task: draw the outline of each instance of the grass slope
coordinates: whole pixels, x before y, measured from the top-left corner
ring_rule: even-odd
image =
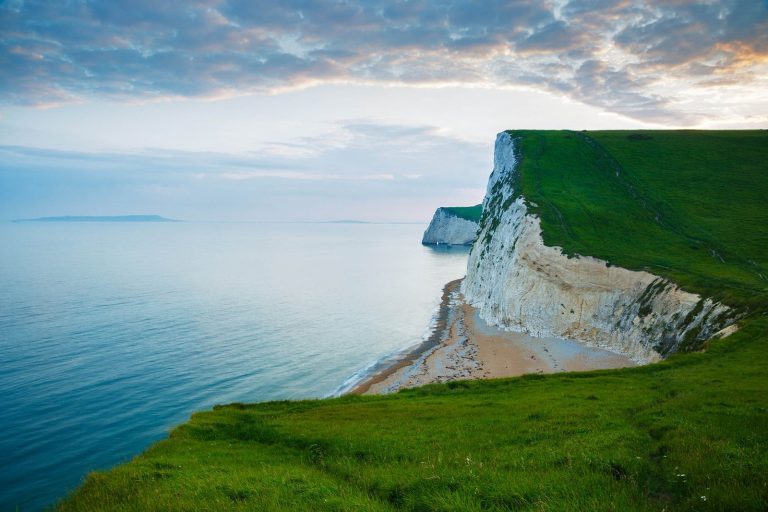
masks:
[[[713,291],[752,311],[739,333],[710,345],[708,352],[679,355],[659,364],[631,369],[434,385],[389,396],[223,406],[197,415],[133,461],[106,472],[95,473],[58,507],[62,510],[468,510],[768,510],[768,367],[765,363],[768,325],[764,286],[753,268],[764,270],[767,222],[741,227],[747,219],[765,219],[765,174],[758,163],[741,161],[751,154],[765,152],[763,132],[643,133],[647,138],[626,139],[632,133],[516,132],[523,144],[521,185],[541,215],[545,238],[572,253],[594,254],[633,268],[647,268],[677,279],[695,291]],[[746,150],[728,155],[736,164],[716,169],[724,160],[714,149],[696,165],[686,163],[692,152],[711,144],[722,144],[726,153],[740,146]],[[713,194],[719,183],[727,186],[732,198],[710,197],[729,207],[709,210],[706,194]],[[646,157],[638,144],[654,143],[671,157]],[[618,180],[605,175],[615,162],[620,162]],[[737,179],[714,178],[715,171],[741,177]]]
[[[448,212],[457,217],[475,222],[479,222],[482,214],[482,204],[469,207],[443,207],[442,209]]]
[[[596,256],[623,267],[647,270],[670,278],[689,290],[717,298],[735,306],[748,306],[753,311],[768,310],[768,131],[654,131],[628,132],[512,131],[520,140],[522,158],[519,188],[542,220],[544,243],[562,247],[566,253]]]

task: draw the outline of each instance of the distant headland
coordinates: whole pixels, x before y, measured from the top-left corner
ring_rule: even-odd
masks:
[[[43,217],[27,219],[18,219],[13,222],[183,222],[178,220],[166,218],[158,215],[126,215],[122,216],[63,216]]]

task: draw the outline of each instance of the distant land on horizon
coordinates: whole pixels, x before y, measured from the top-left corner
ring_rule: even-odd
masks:
[[[183,222],[178,220],[166,218],[158,215],[126,215],[122,216],[64,216],[42,217],[27,219],[18,219],[13,222]]]

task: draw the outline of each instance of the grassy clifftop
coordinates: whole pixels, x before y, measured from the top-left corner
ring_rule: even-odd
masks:
[[[469,207],[442,207],[442,209],[453,215],[457,217],[475,222],[479,222],[482,214],[482,205],[476,205]]]
[[[765,510],[768,506],[768,331],[765,276],[768,221],[766,214],[768,145],[765,132],[513,132],[521,138],[521,189],[541,218],[546,243],[562,246],[569,253],[591,254],[631,268],[644,268],[675,279],[688,288],[750,310],[738,334],[711,344],[707,352],[678,355],[662,363],[631,369],[434,385],[385,397],[345,397],[340,399],[225,406],[197,414],[141,456],[110,471],[90,475],[84,485],[58,507],[63,510],[446,510]]]
[[[749,306],[753,311],[768,309],[768,131],[608,131],[586,132],[556,131],[511,131],[520,140],[521,166],[519,189],[542,220],[544,243],[562,247],[567,254],[592,255],[631,269],[644,269],[670,278],[691,291],[719,299],[735,306]]]

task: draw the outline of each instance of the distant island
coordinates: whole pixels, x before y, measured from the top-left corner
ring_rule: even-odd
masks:
[[[126,215],[124,216],[65,216],[43,217],[28,219],[22,219],[16,220],[13,222],[181,222],[181,221],[167,218],[157,215]]]

